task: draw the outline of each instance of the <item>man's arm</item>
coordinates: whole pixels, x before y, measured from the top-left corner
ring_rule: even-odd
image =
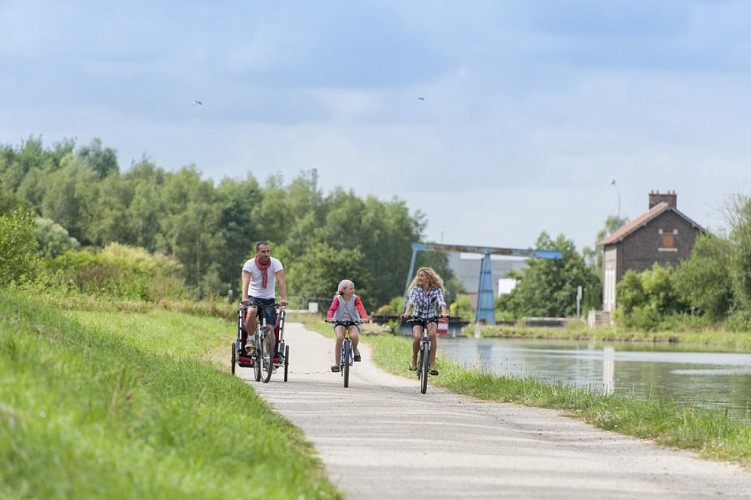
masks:
[[[243,270],[242,273],[242,289],[241,302],[246,303],[247,301],[249,284],[250,280],[250,272]]]
[[[288,302],[287,292],[285,278],[284,270],[280,268],[275,274],[277,282],[278,282],[281,299],[280,303],[282,306],[286,306]]]

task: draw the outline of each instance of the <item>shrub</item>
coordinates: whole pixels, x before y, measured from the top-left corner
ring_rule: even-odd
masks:
[[[34,215],[25,208],[18,208],[10,215],[0,215],[0,286],[31,280],[36,276],[39,262],[37,254],[37,244],[34,234]]]
[[[82,293],[128,300],[139,300],[156,301],[168,298],[176,299],[185,297],[187,292],[183,281],[179,276],[181,265],[176,261],[166,256],[149,254],[146,250],[113,243],[100,252],[90,249],[80,252],[69,251],[49,261],[48,268],[52,273],[57,275],[59,284],[72,287]]]

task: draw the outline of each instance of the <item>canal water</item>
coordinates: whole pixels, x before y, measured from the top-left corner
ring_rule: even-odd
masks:
[[[725,410],[734,417],[751,419],[751,354],[709,351],[704,347],[676,344],[659,344],[553,340],[483,339],[441,336],[439,340],[439,353],[464,366],[499,375],[526,378],[530,377],[547,382],[575,386],[605,394],[627,395],[640,399],[654,398],[688,404],[696,407]]]

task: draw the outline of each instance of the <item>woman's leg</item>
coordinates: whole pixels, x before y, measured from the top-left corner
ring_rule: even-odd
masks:
[[[417,357],[420,346],[421,339],[422,333],[422,328],[424,327],[418,326],[414,326],[412,329],[413,337],[412,352],[413,350],[412,357],[410,367],[416,367],[417,363]]]
[[[428,336],[431,343],[430,364],[430,369],[435,369],[435,361],[437,350],[437,323],[431,321],[428,325]]]

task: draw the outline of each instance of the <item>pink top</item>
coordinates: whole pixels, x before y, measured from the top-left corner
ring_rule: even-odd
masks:
[[[339,315],[336,314],[340,304],[345,304],[344,309],[349,309],[343,296],[337,294],[334,298],[327,314],[327,320],[337,319],[342,320],[347,320],[342,317],[341,310]],[[361,300],[359,296],[353,294],[354,302],[354,307],[360,319],[353,317],[349,320],[353,321],[367,321],[368,316]]]

